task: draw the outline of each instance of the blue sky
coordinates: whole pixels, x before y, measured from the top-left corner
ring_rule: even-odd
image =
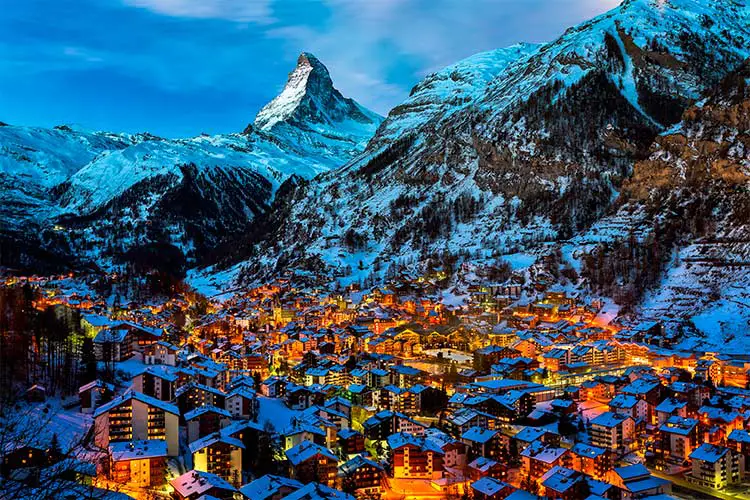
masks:
[[[329,68],[336,86],[346,95],[382,114],[405,98],[412,86],[428,73],[473,54],[523,41],[540,42],[552,40],[570,26],[616,6],[620,0],[16,0],[4,3],[0,12],[0,121],[16,124],[47,126],[70,122],[92,129],[135,132],[146,131],[170,137],[241,131],[257,111],[280,91],[301,50],[312,52]]]

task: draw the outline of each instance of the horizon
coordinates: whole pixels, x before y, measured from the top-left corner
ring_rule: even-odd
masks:
[[[263,106],[281,92],[300,52],[312,52],[330,71],[334,84],[344,95],[385,117],[424,76],[472,55],[522,42],[545,43],[555,39],[569,27],[618,6],[620,0],[505,0],[500,14],[495,1],[475,0],[458,8],[453,1],[389,0],[366,5],[337,0],[277,2],[271,1],[110,0],[102,4],[89,0],[62,6],[48,0],[38,0],[10,6],[0,17],[0,26],[13,42],[0,42],[4,63],[0,68],[0,121],[18,126],[45,127],[66,124],[89,130],[129,133],[148,132],[162,137],[175,138],[241,132]]]

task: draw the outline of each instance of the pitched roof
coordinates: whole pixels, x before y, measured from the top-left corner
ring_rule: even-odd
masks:
[[[327,448],[311,441],[302,441],[301,443],[285,451],[285,454],[291,463],[296,466],[304,462],[317,455],[322,455],[334,461],[338,461],[335,455]]]

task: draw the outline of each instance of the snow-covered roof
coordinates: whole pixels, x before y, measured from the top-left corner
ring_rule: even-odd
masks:
[[[108,446],[113,461],[118,461],[139,460],[148,458],[167,457],[167,444],[166,440],[160,439],[155,440],[141,440],[122,442],[111,442]]]
[[[267,474],[241,487],[240,491],[246,498],[254,500],[265,500],[278,494],[283,487],[293,491],[302,488],[303,484],[294,479],[273,475]]]
[[[172,480],[170,483],[175,490],[183,497],[199,495],[212,489],[217,488],[233,492],[237,492],[237,489],[218,475],[202,471],[191,470],[180,476]]]

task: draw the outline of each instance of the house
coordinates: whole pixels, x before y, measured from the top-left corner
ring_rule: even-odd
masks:
[[[620,491],[620,498],[623,500],[632,500],[652,496],[667,494],[671,494],[671,481],[659,478],[653,476],[643,464],[635,464],[628,466],[615,468],[610,475],[609,482],[617,487]]]
[[[215,474],[236,486],[241,484],[242,474],[242,457],[245,445],[238,439],[220,432],[216,432],[189,443],[189,449],[192,455],[194,470]]]
[[[245,385],[241,385],[232,389],[226,394],[225,403],[225,409],[231,414],[232,418],[239,419],[251,419],[258,414],[259,408],[259,402],[257,396],[253,390]]]
[[[698,420],[689,418],[684,418],[676,416],[671,416],[663,425],[659,427],[660,438],[660,451],[667,460],[678,464],[686,461],[691,453],[695,448],[697,443],[698,425]]]
[[[657,423],[658,426],[663,426],[670,417],[675,416],[686,418],[687,416],[687,408],[688,404],[687,401],[680,400],[673,397],[667,397],[655,408]]]
[[[346,490],[355,492],[357,496],[372,497],[379,497],[383,489],[384,473],[383,467],[379,464],[361,455],[356,456],[339,466],[339,474],[342,479],[342,485]]]
[[[193,500],[213,498],[224,500],[233,500],[234,496],[238,493],[238,490],[228,482],[217,475],[201,471],[191,470],[169,482],[174,489],[173,497],[177,500]]]
[[[483,477],[491,477],[501,481],[506,479],[507,475],[507,466],[488,458],[482,457],[478,457],[468,464],[468,471],[469,477],[475,481]]]
[[[297,480],[280,476],[267,474],[241,487],[239,492],[248,500],[279,500],[285,497],[289,494],[302,488],[303,484]]]
[[[729,485],[738,483],[742,481],[744,460],[739,459],[741,455],[728,448],[707,443],[703,443],[690,453],[692,464],[692,473],[686,477],[691,482],[712,489],[720,490]]]
[[[334,454],[328,449],[316,443],[308,441],[304,441],[285,452],[292,468],[291,476],[296,479],[304,483],[316,482],[333,487],[336,483],[338,460]]]
[[[232,415],[226,410],[210,405],[203,405],[185,414],[184,419],[186,423],[188,444],[208,435],[218,432],[229,424]]]
[[[473,498],[476,500],[502,500],[507,498],[516,489],[507,483],[506,483],[491,477],[483,477],[471,483],[471,488],[473,492]]]
[[[98,406],[111,400],[114,396],[115,386],[112,384],[106,383],[100,380],[96,380],[84,385],[79,388],[79,399],[82,413],[93,413]]]
[[[134,376],[132,380],[132,386],[133,390],[137,391],[164,401],[172,401],[174,398],[176,385],[179,378],[175,372],[167,370],[165,366],[150,366]]]
[[[570,459],[570,453],[568,449],[557,447],[547,446],[537,440],[521,452],[522,466],[523,473],[532,481],[536,481],[551,469],[556,466],[568,466]]]
[[[166,469],[167,451],[167,444],[165,440],[144,440],[113,442],[109,443],[109,478],[116,483],[136,488],[147,488],[153,486],[161,486],[164,482]]]
[[[608,449],[582,443],[576,443],[571,449],[571,468],[598,480],[603,480],[608,472],[612,469],[613,464],[612,455]]]
[[[636,396],[629,394],[617,394],[609,403],[609,408],[611,412],[632,417],[635,420],[646,420],[649,416],[649,406],[646,400],[637,398]]]
[[[572,469],[560,466],[555,466],[544,474],[540,479],[541,491],[545,497],[563,500],[576,500],[584,497],[583,493],[585,492],[588,486],[584,475],[579,472]]]
[[[285,497],[284,500],[355,500],[355,497],[342,491],[335,489],[319,483],[311,482],[294,492]]]
[[[129,442],[135,440],[143,440],[164,439],[167,444],[167,456],[179,456],[179,409],[170,403],[133,391],[123,395],[99,407],[94,413],[94,443],[103,448],[108,448],[110,442]]]
[[[168,342],[162,341],[157,341],[155,343],[145,346],[143,352],[143,363],[149,365],[161,365],[176,366],[178,347]]]
[[[462,434],[461,439],[468,447],[470,451],[470,458],[483,457],[492,459],[496,459],[507,451],[502,445],[501,435],[500,431],[494,430],[484,429],[480,427],[473,427]]]
[[[605,448],[616,454],[624,454],[630,449],[630,445],[633,441],[635,432],[635,422],[633,418],[629,416],[611,412],[604,412],[590,421],[592,442],[593,445],[601,448]]]
[[[436,479],[442,477],[443,469],[443,457],[444,453],[441,447],[432,439],[405,433],[396,433],[388,437],[387,442],[392,454],[393,478]]]
[[[738,456],[739,454],[741,472],[746,479],[749,475],[750,470],[750,432],[746,430],[734,430],[729,434],[727,441],[727,446],[731,447]]]
[[[339,445],[342,452],[345,456],[356,454],[359,454],[365,451],[365,440],[363,435],[359,432],[349,429],[342,429],[337,433]]]
[[[216,388],[194,382],[190,382],[178,388],[175,392],[177,404],[183,414],[185,414],[201,406],[208,405],[224,409],[225,405],[226,394],[222,391]]]

